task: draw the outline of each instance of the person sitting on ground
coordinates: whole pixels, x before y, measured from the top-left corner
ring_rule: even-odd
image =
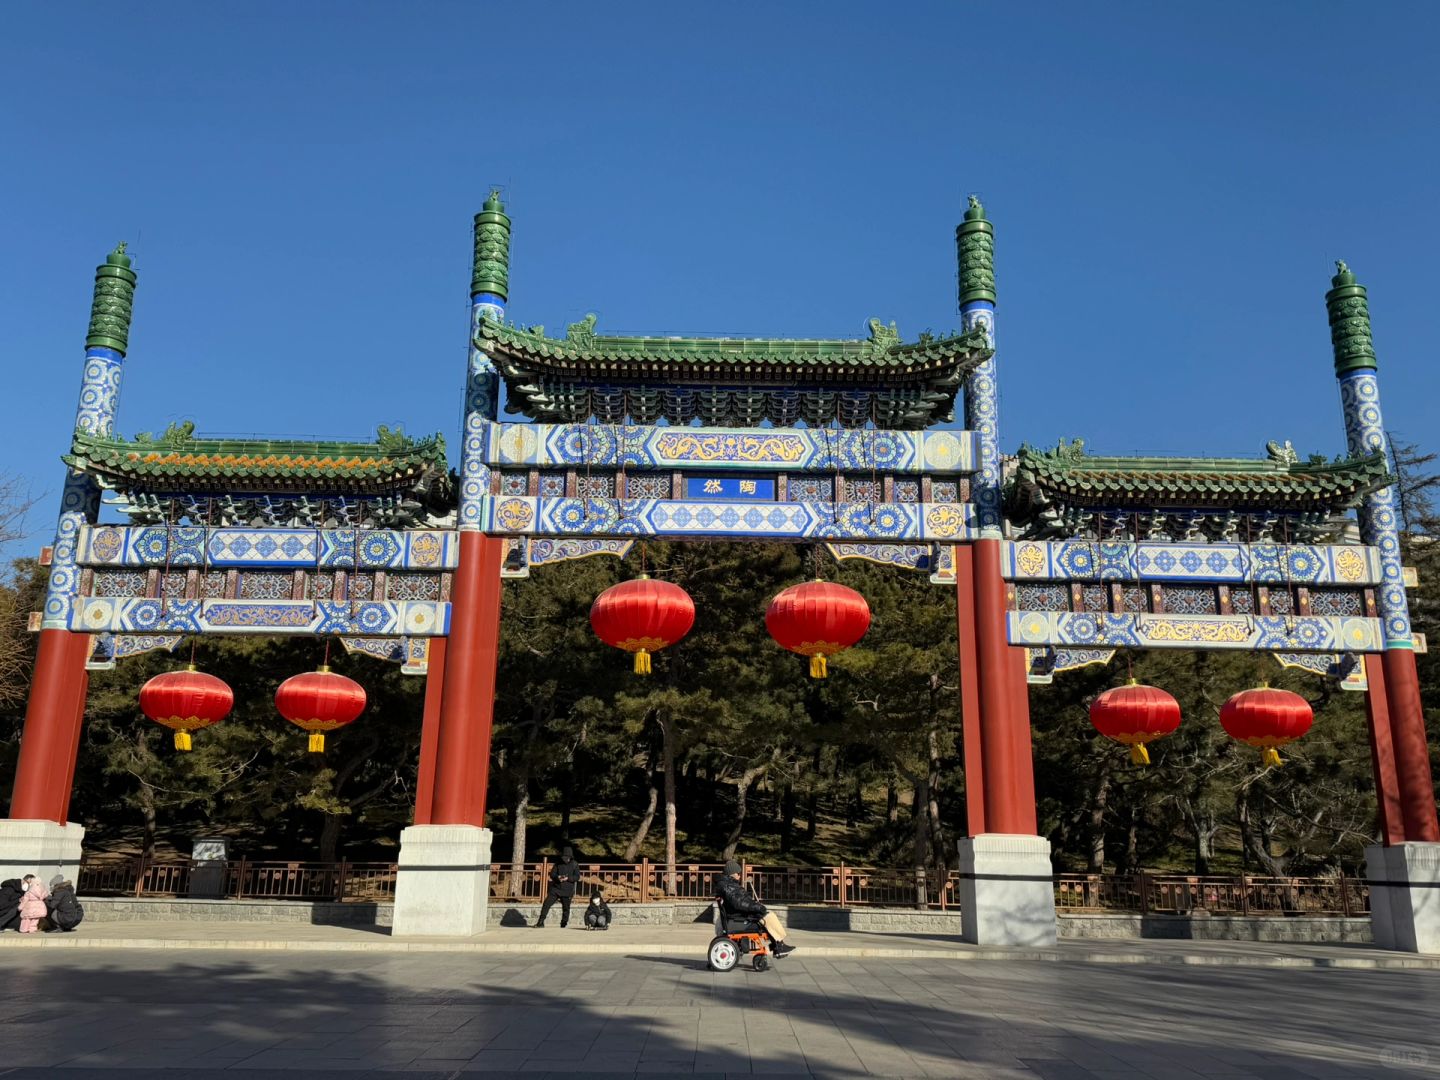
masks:
[[[40,920],[49,915],[46,903],[48,892],[43,882],[35,874],[25,875],[23,881],[25,891],[20,900],[19,905],[20,924],[19,929],[21,933],[34,933],[38,931]]]
[[[50,880],[47,904],[49,917],[54,929],[62,932],[73,931],[84,918],[84,908],[76,898],[74,885],[58,873]]]
[[[13,928],[18,929],[20,920],[19,905],[25,890],[21,879],[8,879],[0,883],[0,931]]]
[[[601,887],[597,884],[587,906],[584,916],[584,922],[587,928],[594,930],[607,930],[611,920],[611,912],[601,893]]]
[[[795,946],[785,944],[786,931],[778,918],[754,897],[752,891],[741,883],[742,866],[732,859],[725,864],[724,871],[717,884],[717,900],[722,905],[721,917],[749,918],[760,922],[773,944],[772,952],[778,958],[794,952]]]
[[[546,918],[556,901],[560,902],[562,910],[560,928],[565,928],[568,924],[572,899],[575,893],[580,874],[578,865],[575,861],[572,848],[566,845],[562,849],[560,862],[552,868],[549,889],[544,900],[536,927],[544,927]]]

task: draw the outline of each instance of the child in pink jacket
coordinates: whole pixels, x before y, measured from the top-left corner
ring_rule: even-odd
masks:
[[[23,881],[26,890],[22,896],[19,905],[20,923],[19,932],[24,933],[33,933],[37,931],[40,920],[48,915],[46,901],[49,892],[37,875],[26,875]]]

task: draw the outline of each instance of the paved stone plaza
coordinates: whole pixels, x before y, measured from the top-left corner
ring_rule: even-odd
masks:
[[[0,1079],[120,1077],[125,1069],[164,1069],[164,1080],[225,1076],[240,1080],[297,1075],[455,1077],[474,1072],[500,1076],[845,1076],[1144,1080],[1148,1078],[1440,1078],[1440,972],[909,958],[789,958],[769,972],[710,973],[698,954],[694,957],[363,952],[162,951],[149,949],[7,949],[0,953]]]

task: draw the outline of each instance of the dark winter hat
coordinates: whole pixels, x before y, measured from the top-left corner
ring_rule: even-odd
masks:
[[[733,875],[738,875],[742,873],[742,867],[740,863],[734,860],[726,861],[724,868],[724,874],[728,876]]]
[[[562,859],[573,859],[573,850],[569,845],[562,848],[561,855]]]

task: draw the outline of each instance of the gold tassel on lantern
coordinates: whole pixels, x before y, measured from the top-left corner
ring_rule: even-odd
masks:
[[[1276,747],[1267,747],[1262,750],[1262,766],[1282,767],[1283,762]]]
[[[313,732],[309,735],[308,748],[308,752],[323,752],[325,748],[325,737],[323,732]]]
[[[174,732],[173,744],[177,751],[184,751],[189,752],[192,748],[192,738],[188,731],[180,730]]]
[[[828,677],[828,668],[827,659],[824,654],[816,654],[811,656],[810,661],[810,677],[818,679],[822,679]]]
[[[1132,763],[1137,766],[1144,766],[1150,764],[1150,759],[1147,747],[1142,743],[1132,743],[1130,750],[1130,759]]]
[[[635,674],[644,676],[652,673],[651,653],[644,649],[640,649],[635,654],[633,670]]]

